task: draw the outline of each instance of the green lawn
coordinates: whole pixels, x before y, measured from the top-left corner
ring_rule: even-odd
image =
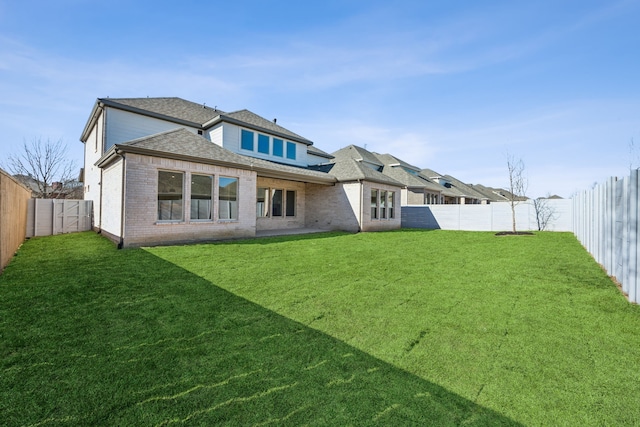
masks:
[[[629,304],[570,233],[540,233],[533,236],[497,237],[490,233],[403,230],[396,232],[351,234],[333,233],[190,246],[119,250],[93,232],[29,240],[0,277],[0,424],[25,426],[174,425],[637,425],[640,421],[640,308]]]

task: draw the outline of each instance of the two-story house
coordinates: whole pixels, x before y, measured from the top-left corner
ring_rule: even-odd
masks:
[[[337,163],[333,156],[313,146],[313,142],[283,127],[274,120],[267,120],[247,110],[227,112],[178,98],[101,98],[96,101],[80,139],[85,144],[84,197],[94,203],[94,228],[117,242],[120,247],[252,237],[266,231],[290,229],[304,229],[359,231],[386,230],[400,227],[399,183],[389,179],[330,172]],[[368,205],[373,189],[384,193],[385,199],[376,203],[395,207],[381,216]]]

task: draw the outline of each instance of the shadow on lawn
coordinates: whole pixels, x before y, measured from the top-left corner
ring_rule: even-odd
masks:
[[[519,425],[512,420],[369,355],[327,335],[286,318],[224,290],[187,271],[142,250],[118,251],[104,239],[88,235],[82,238],[51,237],[51,242],[68,242],[50,254],[41,252],[47,241],[27,242],[15,262],[0,279],[0,312],[6,320],[0,324],[0,336],[9,337],[2,349],[1,410],[10,424],[23,425],[61,424],[68,425],[222,425]],[[100,250],[101,263],[86,263],[87,251],[68,249],[78,242]],[[61,256],[77,268],[73,277],[55,266]],[[47,281],[32,280],[36,272],[47,271]],[[37,259],[38,270],[29,267]]]

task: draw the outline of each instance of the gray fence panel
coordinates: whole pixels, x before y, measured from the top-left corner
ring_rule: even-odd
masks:
[[[640,176],[638,170],[633,170],[628,178],[621,179],[611,178],[602,184],[598,185],[591,190],[579,193],[573,198],[574,206],[574,233],[579,240],[603,268],[620,283],[622,290],[631,302],[640,303],[639,252],[638,248],[640,227]]]
[[[512,215],[510,203],[499,202],[486,205],[418,205],[402,207],[402,227],[409,228],[418,228],[475,231],[512,231]],[[556,213],[546,228],[551,231],[573,231],[573,202],[569,200],[546,200]],[[534,205],[530,202],[524,202],[516,205],[516,225],[518,231],[531,230],[537,230],[537,225]]]
[[[31,199],[29,202],[27,228],[27,237],[42,236],[91,230],[92,224],[92,201],[86,200],[56,199]]]

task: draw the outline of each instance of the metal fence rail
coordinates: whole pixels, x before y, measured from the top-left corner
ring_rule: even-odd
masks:
[[[574,233],[579,240],[592,255],[605,269],[609,275],[614,277],[621,285],[623,291],[631,302],[640,303],[640,289],[638,249],[639,237],[639,170],[632,170],[630,176],[620,180],[612,178],[601,184],[596,185],[593,189],[579,193],[573,198],[574,210]]]

